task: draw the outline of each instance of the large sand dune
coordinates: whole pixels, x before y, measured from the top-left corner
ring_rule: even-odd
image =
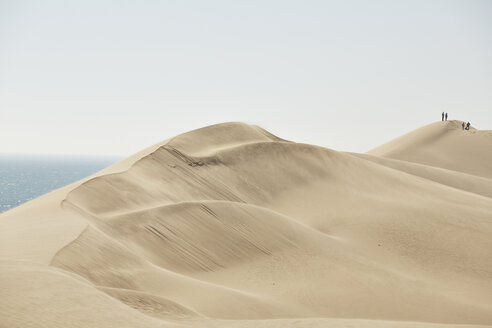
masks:
[[[444,122],[437,122],[420,128],[389,142],[370,151],[368,153],[372,155],[397,159],[434,166],[471,174],[488,178],[492,178],[492,130],[477,130],[471,126],[469,130],[463,130],[461,125],[463,121],[446,121]]]
[[[283,140],[258,127],[239,123],[219,124],[183,134],[153,146],[87,179],[53,192],[0,215],[0,327],[380,327],[436,327],[492,325],[492,132],[462,129],[456,121],[435,123],[419,129],[365,154],[352,154]]]

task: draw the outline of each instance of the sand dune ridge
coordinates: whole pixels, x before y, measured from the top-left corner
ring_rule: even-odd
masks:
[[[192,131],[162,142],[90,178],[36,200],[0,217],[1,227],[17,232],[16,238],[27,238],[29,231],[22,226],[42,227],[36,240],[44,240],[46,245],[39,249],[16,250],[19,244],[4,232],[2,244],[5,268],[3,281],[10,281],[13,272],[19,272],[22,279],[15,284],[2,284],[5,294],[14,299],[13,306],[2,306],[2,317],[10,326],[33,325],[28,319],[18,319],[20,309],[28,302],[17,292],[29,285],[38,286],[32,298],[43,302],[55,293],[74,310],[70,316],[61,313],[57,302],[46,304],[53,317],[35,313],[44,325],[77,326],[88,307],[88,299],[114,315],[124,312],[118,325],[130,327],[136,322],[149,327],[168,326],[341,326],[347,324],[363,327],[387,325],[418,327],[423,323],[432,326],[492,324],[492,261],[492,171],[488,148],[492,139],[487,131],[462,131],[458,121],[434,123],[403,136],[366,154],[350,154],[281,139],[258,127],[239,123],[224,123]],[[40,255],[50,259],[50,264],[11,264],[14,258],[35,261]],[[84,326],[100,326],[107,318],[97,311]],[[63,243],[52,240],[53,231],[69,233]],[[65,286],[63,291],[51,286],[55,283]]]

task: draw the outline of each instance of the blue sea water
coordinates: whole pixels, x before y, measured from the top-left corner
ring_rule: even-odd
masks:
[[[116,162],[121,158],[114,157],[69,156],[47,155],[30,155],[8,154],[0,154],[0,212],[6,211],[23,203],[56,189],[86,177]]]

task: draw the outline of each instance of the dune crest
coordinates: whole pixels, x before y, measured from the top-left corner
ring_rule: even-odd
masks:
[[[4,297],[0,309],[0,324],[11,327],[32,326],[37,322],[49,327],[104,326],[188,327],[199,326],[224,327],[340,327],[349,325],[357,327],[445,327],[461,324],[475,327],[492,324],[492,169],[489,149],[492,139],[488,131],[462,131],[455,121],[435,123],[412,132],[366,154],[351,154],[283,140],[258,127],[239,123],[224,123],[188,132],[155,145],[89,178],[44,196],[0,216],[1,287]],[[24,314],[26,306],[39,306],[45,302],[48,313]],[[74,310],[64,315],[62,303]],[[120,316],[113,323],[107,316]]]
[[[491,179],[492,175],[492,130],[478,130],[472,127],[468,130],[462,130],[462,121],[452,121],[436,122],[410,132],[383,145],[369,151],[368,154],[377,156],[403,160],[457,171]]]

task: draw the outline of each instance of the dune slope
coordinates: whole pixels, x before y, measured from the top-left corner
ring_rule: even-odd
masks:
[[[444,122],[436,122],[410,132],[383,145],[369,151],[368,154],[377,156],[403,160],[443,168],[475,175],[491,179],[492,175],[492,130],[478,130],[472,127],[468,130],[462,130],[462,121],[446,121]]]
[[[342,153],[319,147],[291,142],[276,137],[258,127],[239,123],[225,123],[189,132],[156,145],[95,176],[42,197],[0,216],[1,251],[0,288],[13,302],[4,301],[0,309],[0,323],[10,327],[41,326],[131,326],[135,321],[149,327],[167,326],[266,327],[303,326],[407,327],[465,325],[492,325],[492,190],[488,163],[482,157],[457,164],[460,170],[449,170],[448,161],[455,156],[440,145],[443,153],[434,155],[431,166],[393,159],[404,154],[416,159],[425,146],[431,154],[435,143],[459,137],[460,131],[446,132],[453,122],[423,128],[426,136],[417,141],[407,137],[377,150],[384,156]],[[30,317],[24,310],[35,300],[43,302],[53,295],[58,301],[49,303],[50,315],[34,311]],[[473,145],[481,149],[488,146],[488,136],[474,134]],[[65,314],[61,304],[66,304],[74,310]],[[113,322],[108,317],[120,313],[121,317]],[[24,279],[13,283],[17,273]],[[91,320],[84,319],[84,314],[91,314]]]

